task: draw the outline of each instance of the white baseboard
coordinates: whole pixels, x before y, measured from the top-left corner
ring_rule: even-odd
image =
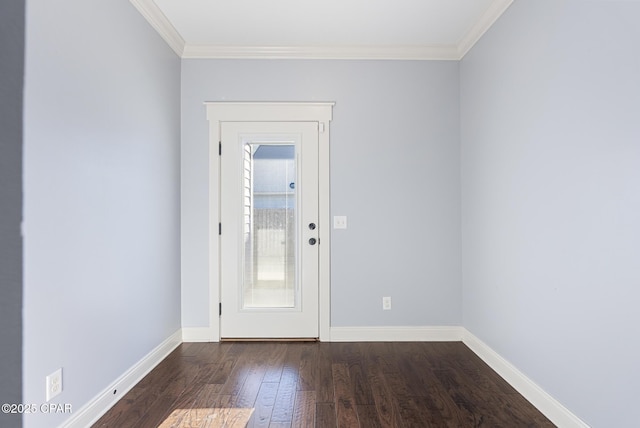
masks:
[[[182,330],[178,330],[121,376],[114,382],[78,411],[69,419],[63,423],[61,427],[66,428],[85,428],[91,426],[146,375],[164,359],[178,346],[182,343]]]
[[[510,363],[467,330],[463,329],[464,331],[462,339],[463,343],[468,347],[488,365],[558,427],[565,428],[589,428],[589,426],[556,400]]]
[[[213,329],[209,327],[191,327],[187,328],[182,328],[182,337],[184,342],[219,342],[220,340],[218,332]]]
[[[362,342],[367,341],[376,342],[393,341],[400,342],[415,341],[419,342],[432,341],[461,341],[464,329],[458,326],[436,326],[432,327],[401,326],[397,327],[332,327],[330,330],[330,341],[335,342]]]

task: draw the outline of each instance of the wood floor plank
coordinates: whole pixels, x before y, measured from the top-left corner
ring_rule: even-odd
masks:
[[[288,347],[281,344],[277,344],[272,352],[268,358],[264,361],[265,367],[265,375],[263,381],[268,383],[275,382],[279,382],[282,375],[282,371],[284,367],[284,363],[287,353]]]
[[[334,399],[334,389],[332,373],[332,369],[331,344],[327,343],[318,343],[317,346],[318,351],[317,362],[317,373],[315,385],[316,395],[318,403],[333,403]]]
[[[364,346],[364,352],[368,357],[369,362],[379,368],[382,373],[387,374],[395,375],[398,373],[397,358],[393,343],[387,342],[375,342],[373,343],[369,342],[361,344]]]
[[[231,343],[222,359],[211,363],[216,364],[216,369],[210,379],[206,379],[206,383],[219,384],[226,384],[239,358],[242,356],[245,349],[241,343]]]
[[[207,415],[202,425],[202,428],[218,428],[222,427],[229,428],[244,428],[249,420],[254,409],[238,408],[234,407],[232,404],[234,397],[230,395],[221,395],[219,405],[212,409],[211,413]]]
[[[205,349],[207,344],[200,342],[192,342],[190,343],[183,343],[178,346],[174,352],[181,357],[194,357],[201,352],[201,350]]]
[[[322,428],[337,427],[336,412],[334,403],[317,403],[316,406],[316,428]]]
[[[447,394],[457,407],[458,418],[463,421],[463,426],[468,426],[472,427],[481,426],[486,422],[483,410],[476,405],[474,399],[469,394],[464,392],[463,386],[459,384],[455,378],[451,376],[451,371],[447,369],[442,369],[434,372],[440,381],[440,384]]]
[[[426,366],[421,369],[416,370],[416,368],[421,366],[414,361],[415,346],[412,344],[408,344],[407,348],[407,352],[398,356],[397,362],[401,378],[401,382],[394,383],[402,389],[402,395],[407,396],[424,396],[427,392],[424,387],[424,385],[428,385],[433,383],[433,378],[427,373],[428,367]]]
[[[338,427],[350,428],[360,426],[358,420],[355,401],[352,392],[352,384],[349,375],[348,363],[334,363],[332,367],[333,379],[335,391],[336,421]]]
[[[381,355],[385,353],[382,347],[369,344],[365,350],[365,369],[368,374],[369,382],[371,386],[373,396],[380,424],[383,427],[402,427],[403,425],[399,407],[396,398],[388,384],[383,371],[383,366],[379,364]],[[392,376],[397,376],[395,372]]]
[[[177,371],[168,383],[167,387],[161,389],[158,393],[158,398],[148,407],[146,412],[136,423],[141,427],[156,427],[162,423],[165,419],[171,415],[185,390],[189,387],[197,375],[198,367],[190,361],[186,360],[181,366],[181,370]]]
[[[312,391],[315,389],[317,374],[318,376],[318,347],[313,343],[303,343],[301,347],[299,373],[299,378],[297,386],[298,391]]]
[[[298,390],[296,394],[292,424],[293,427],[308,428],[312,428],[315,426],[316,410],[316,395],[314,391]]]
[[[271,419],[271,426],[286,424],[291,425],[299,376],[299,370],[303,343],[289,343],[287,353],[283,362],[283,368],[276,397],[274,408]]]
[[[266,369],[263,363],[269,359],[274,349],[273,344],[256,344],[255,349],[256,352],[252,352],[249,357],[244,359],[245,363],[242,369],[245,374],[244,381],[233,403],[236,407],[245,408],[252,408],[262,384],[265,375]]]
[[[297,381],[297,373],[295,369],[291,367],[284,367],[276,396],[276,400],[274,406],[271,419],[271,423],[286,423],[291,424],[296,393]]]
[[[209,416],[214,413],[216,407],[220,405],[220,392],[222,388],[222,384],[205,384],[200,386],[195,394],[195,399],[191,402],[191,406],[184,412],[182,412],[182,418],[177,421],[177,424],[171,425],[171,428],[197,428],[201,427]],[[182,401],[186,403],[188,397],[184,397]]]
[[[379,417],[375,405],[356,405],[356,411],[358,416],[358,420],[361,427],[372,428],[382,428],[383,426]]]
[[[217,343],[200,343],[202,347],[198,348],[198,352],[193,357],[195,361],[201,364],[214,363],[220,363],[225,357],[227,353],[231,349],[233,344],[224,342],[219,342]]]
[[[164,360],[93,425],[94,427],[141,428],[268,427],[370,428],[449,427],[553,427],[552,423],[461,342],[397,343],[279,343],[275,342],[233,343],[216,343],[182,344]]]
[[[251,359],[251,355],[243,352],[238,356],[235,359],[232,367],[223,386],[221,393],[227,395],[234,397],[238,395],[244,383],[249,372],[248,367],[252,365]],[[235,345],[241,346],[244,348],[247,344],[241,343]],[[230,366],[226,365],[227,369]]]
[[[353,384],[352,390],[355,402],[358,405],[371,405],[375,404],[370,383],[364,367],[365,362],[362,344],[358,343],[350,353],[348,365],[350,378]]]
[[[292,426],[291,422],[276,422],[274,421],[270,423],[269,428],[292,428]]]
[[[275,403],[279,384],[279,382],[263,382],[258,393],[254,406],[254,412],[247,426],[250,427],[268,427],[271,421],[271,417]]]
[[[264,370],[257,366],[253,366],[247,369],[247,373],[245,380],[234,401],[234,406],[244,408],[249,408],[253,407],[261,385],[264,374]]]
[[[419,409],[416,408],[414,398],[412,397],[398,397],[398,403],[404,426],[408,428],[412,428],[425,427],[433,426],[433,424],[428,425],[426,420],[424,420]]]

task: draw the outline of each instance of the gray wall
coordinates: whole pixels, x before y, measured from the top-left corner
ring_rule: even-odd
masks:
[[[133,365],[180,328],[179,195],[180,60],[127,0],[30,0],[27,5],[24,183],[25,188],[24,317],[24,402],[45,403],[45,376],[62,366],[64,390],[53,402],[71,404],[76,412]],[[69,414],[38,414],[26,416],[25,427],[57,427]]]
[[[24,69],[24,45],[25,1],[0,2],[0,345],[0,403],[22,403],[22,238],[20,234],[20,225],[22,218],[22,120]],[[21,417],[18,415],[0,413],[0,426],[21,427]]]
[[[518,0],[461,62],[461,104],[464,326],[593,427],[636,427],[640,349],[636,328],[640,323],[640,287],[640,109],[640,58],[637,54],[640,37],[640,3],[617,1]]]
[[[183,262],[182,319],[184,328],[208,326],[208,275],[207,250],[208,218],[208,126],[203,101],[335,101],[334,120],[331,125],[331,215],[347,215],[349,228],[332,232],[331,326],[414,326],[459,325],[461,321],[460,246],[459,113],[459,75],[457,62],[352,61],[184,60],[182,70],[182,258]],[[382,296],[393,296],[393,310],[382,312]]]

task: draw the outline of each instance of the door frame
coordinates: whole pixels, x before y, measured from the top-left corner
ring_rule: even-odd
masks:
[[[330,124],[334,102],[205,102],[206,112],[209,123],[209,279],[209,328],[207,334],[210,341],[220,341],[220,277],[221,267],[219,230],[221,201],[220,158],[221,122],[267,122],[271,121],[282,122],[318,122],[319,204],[318,232],[319,236],[319,293],[318,324],[320,341],[330,341],[330,173]]]

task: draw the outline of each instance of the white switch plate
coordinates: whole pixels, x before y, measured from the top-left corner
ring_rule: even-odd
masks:
[[[334,216],[334,229],[347,229],[347,217],[345,216]]]
[[[62,392],[62,367],[53,373],[46,377],[46,400],[47,402]]]

